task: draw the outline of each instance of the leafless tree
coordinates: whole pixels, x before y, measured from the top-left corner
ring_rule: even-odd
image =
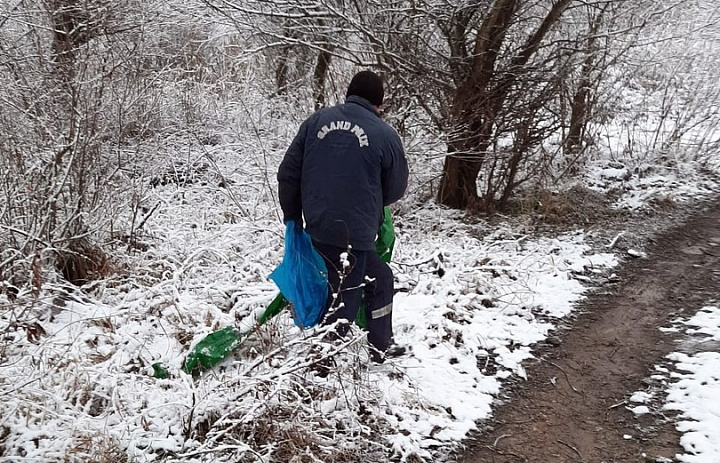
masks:
[[[301,51],[314,50],[317,63],[299,76],[312,75],[316,108],[324,104],[323,83],[334,59],[338,71],[356,66],[375,67],[383,73],[392,89],[389,107],[397,112],[412,104],[422,107],[435,128],[446,135],[448,150],[436,199],[449,207],[488,210],[503,206],[518,187],[559,161],[574,163],[588,141],[587,130],[592,117],[597,89],[614,59],[638,40],[638,32],[679,3],[658,4],[644,0],[622,1],[557,0],[550,2],[523,0],[443,1],[415,2],[410,0],[351,2],[340,0],[318,0],[314,2],[234,2],[230,0],[206,0],[218,11],[245,25],[254,19],[266,49],[279,49],[283,53],[276,72],[279,91],[287,87],[287,63]],[[548,143],[562,133],[562,143]],[[623,21],[629,13],[635,17]]]
[[[0,179],[4,206],[0,214],[1,240],[0,279],[13,281],[19,285],[27,281],[27,267],[22,258],[41,255],[43,264],[56,265],[68,281],[83,283],[105,271],[106,255],[93,239],[100,224],[95,222],[112,185],[112,179],[119,166],[109,151],[111,140],[118,141],[117,99],[113,98],[127,84],[128,56],[133,51],[133,41],[124,41],[140,27],[124,10],[133,11],[130,4],[118,2],[113,10],[107,2],[97,1],[54,0],[47,2],[22,1],[7,10],[0,19],[0,100],[3,106],[0,128]],[[113,48],[113,40],[123,37],[122,47]]]

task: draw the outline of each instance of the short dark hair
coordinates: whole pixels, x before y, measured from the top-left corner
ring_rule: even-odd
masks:
[[[381,106],[384,99],[384,91],[383,82],[380,76],[373,72],[365,70],[367,71],[361,71],[354,75],[347,89],[346,97],[354,95],[365,99],[375,106]]]

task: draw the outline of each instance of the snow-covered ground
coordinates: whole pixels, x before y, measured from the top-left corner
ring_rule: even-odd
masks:
[[[141,162],[122,165],[135,171],[120,173],[112,220],[123,237],[103,244],[111,256],[107,277],[79,289],[60,282],[44,267],[42,290],[37,296],[29,289],[12,298],[0,291],[0,462],[334,462],[439,461],[489,414],[507,382],[524,380],[523,361],[533,357],[533,346],[559,327],[591,286],[607,277],[630,250],[610,245],[592,248],[581,222],[575,231],[542,237],[523,221],[494,219],[492,223],[434,206],[430,198],[446,151],[439,137],[407,130],[412,176],[409,198],[394,206],[397,243],[392,264],[397,279],[394,318],[397,341],[411,348],[410,355],[371,366],[360,330],[341,349],[318,342],[319,329],[298,330],[287,311],[255,330],[229,359],[195,379],[181,369],[189,351],[208,334],[226,326],[246,324],[278,294],[268,275],[281,262],[284,229],[279,217],[274,176],[282,153],[300,122],[312,111],[313,101],[266,99],[267,90],[252,80],[252,66],[243,64],[249,82],[240,90],[222,89],[222,97],[198,84],[187,93],[163,90],[170,109],[157,124],[174,121],[184,140],[162,133],[117,149],[117,157],[139,155]],[[718,143],[716,28],[709,28],[703,41],[693,35],[686,44],[660,39],[638,58],[638,72],[626,78],[624,72],[595,95],[603,126],[591,130],[595,154],[579,185],[618,198],[613,206],[635,212],[671,203],[680,204],[720,193]],[[678,428],[684,433],[685,462],[719,463],[718,348],[701,352],[672,354],[673,370],[658,365],[658,374],[667,379],[666,406],[681,413]],[[702,331],[706,347],[720,341],[720,308],[713,304],[680,325],[691,336]],[[334,371],[324,379],[312,369],[319,352],[333,357]],[[203,125],[197,133],[181,113],[191,108]],[[640,392],[632,398],[635,413],[649,411]],[[169,377],[155,378],[153,365],[163,365]],[[682,21],[667,24],[672,36]],[[642,249],[633,249],[632,256],[643,256]],[[707,50],[690,55],[689,48]]]
[[[152,213],[136,248],[123,249],[109,277],[79,290],[49,281],[36,304],[31,294],[20,294],[16,304],[2,296],[0,319],[0,441],[5,461],[220,461],[341,461],[362,455],[365,461],[439,461],[490,413],[507,380],[525,378],[522,362],[533,356],[533,346],[561,324],[590,285],[619,262],[611,252],[593,252],[582,229],[552,237],[537,237],[520,224],[467,221],[462,213],[433,206],[397,205],[395,223],[398,238],[392,264],[397,279],[394,318],[397,341],[411,348],[411,354],[378,366],[369,364],[365,342],[360,332],[334,356],[335,370],[324,379],[310,367],[318,345],[316,329],[300,331],[286,311],[259,328],[238,349],[235,355],[196,379],[181,370],[190,349],[212,331],[243,322],[268,305],[278,292],[267,276],[282,259],[283,228],[269,194],[271,181],[260,187],[243,182],[248,175],[269,170],[278,161],[279,147],[268,167],[239,161],[236,153],[224,150],[213,153],[214,174],[221,173],[230,188],[217,187],[212,174],[189,184],[170,183],[145,190],[141,203]],[[687,371],[670,392],[669,404],[686,412],[688,422],[703,422],[678,391],[708,395],[712,384],[687,386],[707,372],[698,358],[677,356]],[[644,185],[641,190],[680,201],[703,197],[717,185],[685,183],[680,189],[668,179]],[[622,182],[626,198],[638,197],[637,182],[604,178],[599,170],[592,174],[599,182]],[[159,363],[169,369],[169,379],[154,378],[152,365]],[[683,442],[710,448],[692,433]],[[702,424],[705,435],[720,428]],[[711,463],[711,457],[686,461]],[[720,442],[720,433],[706,442]]]
[[[675,421],[677,430],[682,434],[680,443],[685,453],[676,456],[678,461],[692,463],[711,463],[720,461],[720,308],[716,305],[709,305],[688,319],[678,320],[674,327],[663,330],[677,332],[685,335],[678,347],[678,351],[668,355],[668,365],[656,366],[652,379],[654,383],[661,384],[662,388],[655,387],[648,391],[640,391],[631,396],[629,409],[637,414],[667,411],[679,413]],[[652,410],[647,404],[658,407],[658,410]]]

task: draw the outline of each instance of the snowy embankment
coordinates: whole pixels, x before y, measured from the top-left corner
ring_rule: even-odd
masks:
[[[580,232],[541,241],[502,228],[491,233],[477,226],[458,226],[459,214],[436,209],[398,218],[398,243],[394,263],[400,291],[396,298],[395,319],[397,341],[412,347],[413,354],[382,366],[367,367],[367,354],[361,339],[338,359],[338,372],[323,380],[302,365],[308,334],[294,327],[287,312],[263,328],[240,349],[237,357],[196,380],[181,371],[182,362],[190,347],[213,330],[234,323],[243,314],[268,304],[277,292],[266,276],[281,258],[282,226],[274,221],[232,224],[213,222],[211,210],[193,206],[193,192],[187,190],[184,200],[168,210],[166,226],[155,229],[159,243],[135,260],[132,273],[121,273],[82,295],[76,291],[47,301],[37,319],[37,337],[20,328],[6,330],[8,362],[2,364],[2,377],[18,379],[2,388],[6,454],[52,460],[66,454],[80,454],[103,445],[128,449],[134,462],[172,457],[188,461],[203,461],[204,455],[221,456],[244,451],[270,455],[274,446],[283,445],[272,438],[254,447],[232,434],[282,413],[281,409],[305,406],[308,433],[330,428],[339,445],[352,445],[351,435],[382,433],[400,456],[430,456],[429,449],[457,444],[475,425],[475,421],[487,417],[504,378],[524,375],[520,362],[532,356],[530,346],[544,338],[558,320],[569,313],[584,288],[574,276],[599,271],[616,262],[611,254],[588,254]],[[169,367],[171,379],[153,379],[151,365],[160,361]],[[292,404],[306,395],[314,397],[313,405]],[[374,423],[364,425],[361,406]],[[316,427],[311,423],[314,414],[324,422]],[[309,387],[325,390],[311,394]],[[305,391],[292,392],[300,384]],[[236,301],[228,311],[228,301]]]
[[[685,337],[678,347],[678,351],[668,355],[668,364],[656,367],[651,379],[660,386],[653,387],[650,391],[639,391],[630,398],[631,405],[629,409],[639,415],[651,412],[677,414],[674,420],[677,430],[682,434],[680,444],[686,452],[676,456],[678,461],[690,463],[712,463],[720,461],[720,307],[709,305],[690,318],[677,321],[674,327],[662,330],[680,333]]]
[[[380,366],[370,365],[364,339],[360,333],[334,356],[335,370],[325,379],[312,370],[312,352],[318,343],[313,330],[300,332],[287,312],[261,327],[238,349],[235,356],[196,379],[180,369],[189,350],[211,331],[243,321],[266,306],[278,292],[267,276],[282,258],[283,229],[271,200],[261,199],[254,185],[242,183],[248,174],[235,166],[235,153],[214,153],[217,169],[231,182],[230,191],[199,180],[190,184],[170,183],[146,190],[142,201],[153,214],[137,244],[106,279],[78,289],[48,281],[38,303],[31,294],[20,294],[16,303],[2,299],[0,360],[0,446],[11,461],[293,461],[347,461],[362,456],[365,461],[438,461],[474,429],[477,421],[488,417],[506,379],[525,377],[522,361],[532,357],[532,346],[561,324],[587,289],[586,283],[618,263],[614,254],[592,252],[581,230],[551,238],[536,237],[519,225],[466,223],[461,213],[428,206],[400,212],[396,218],[397,244],[392,265],[396,273],[395,326],[397,341],[410,347],[412,354]],[[163,363],[171,375],[166,380],[154,378],[152,364]]]

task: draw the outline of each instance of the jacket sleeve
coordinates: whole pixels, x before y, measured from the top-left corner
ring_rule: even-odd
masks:
[[[282,162],[279,167],[277,176],[278,184],[278,193],[280,205],[284,215],[283,219],[285,223],[290,220],[294,220],[299,223],[302,221],[302,209],[301,188],[302,170],[306,133],[307,135],[307,121],[301,125],[297,134],[286,152]]]
[[[408,184],[409,170],[402,143],[398,135],[393,129],[388,127],[389,135],[386,151],[383,162],[382,171],[383,206],[387,206],[399,200],[404,195]]]

